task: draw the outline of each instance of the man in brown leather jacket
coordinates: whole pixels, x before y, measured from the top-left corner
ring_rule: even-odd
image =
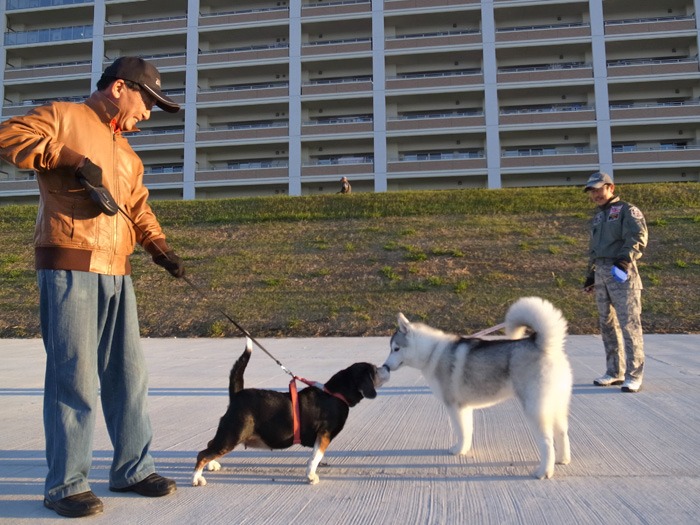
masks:
[[[153,104],[168,112],[178,112],[179,106],[161,92],[159,73],[154,66],[137,57],[121,57],[105,70],[95,92],[83,103],[54,102],[0,124],[0,156],[21,168],[35,170],[41,196],[34,237],[42,335],[47,356],[44,403],[44,424],[48,467],[43,505],[63,516],[78,517],[101,513],[103,505],[90,489],[88,478],[92,456],[92,437],[98,405],[98,387],[114,454],[110,472],[110,490],[117,492],[131,491],[150,497],[164,496],[176,490],[175,482],[157,474],[149,450],[152,434],[147,408],[147,372],[141,347],[135,296],[131,280],[129,258],[138,241],[156,262],[177,278],[185,275],[182,261],[167,244],[165,236],[147,201],[149,193],[143,182],[144,167],[121,132],[137,131],[138,122],[149,119]]]

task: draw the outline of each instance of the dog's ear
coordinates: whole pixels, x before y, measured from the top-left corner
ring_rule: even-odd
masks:
[[[368,399],[372,399],[376,398],[377,394],[376,390],[374,386],[374,374],[364,374],[361,380],[359,385],[359,389],[363,396]]]
[[[409,331],[410,327],[410,322],[402,313],[398,313],[398,326],[399,332],[406,334]]]

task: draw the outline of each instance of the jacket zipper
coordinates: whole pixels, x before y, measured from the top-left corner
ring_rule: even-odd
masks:
[[[119,182],[116,176],[116,163],[117,154],[116,133],[112,124],[110,127],[112,134],[113,144],[112,167],[112,188],[113,196],[117,203],[119,198],[118,189]],[[117,222],[119,213],[110,219],[113,221],[113,228],[112,244],[110,262],[110,274],[112,274],[114,262],[116,255],[116,251],[118,235],[118,226]]]

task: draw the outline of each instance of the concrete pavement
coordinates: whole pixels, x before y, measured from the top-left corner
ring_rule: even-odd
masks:
[[[417,371],[405,368],[395,372],[375,400],[365,400],[352,410],[344,431],[333,442],[318,473],[322,481],[314,487],[304,483],[305,464],[311,450],[298,446],[282,451],[237,450],[222,459],[222,471],[206,474],[206,487],[190,487],[194,458],[212,436],[227,405],[227,383],[230,366],[243,349],[244,339],[143,339],[150,372],[149,404],[155,436],[152,448],[159,472],[177,480],[178,492],[160,500],[107,491],[111,448],[102,417],[98,415],[91,480],[93,491],[104,500],[105,513],[85,520],[90,523],[209,524],[488,524],[696,524],[700,514],[700,335],[646,335],[647,364],[644,388],[639,394],[621,394],[618,388],[595,388],[590,381],[604,370],[603,344],[597,336],[570,336],[567,345],[575,380],[570,421],[572,460],[569,466],[557,466],[554,479],[541,481],[529,477],[537,462],[537,450],[519,406],[514,400],[476,412],[474,445],[469,457],[454,457],[445,452],[453,440],[446,414]],[[42,506],[43,480],[46,472],[41,410],[45,354],[40,340],[0,340],[0,397],[0,524],[58,523],[64,520]],[[388,352],[388,337],[314,339],[264,339],[260,341],[296,374],[323,382],[336,371],[358,360],[382,364]],[[256,349],[246,372],[246,386],[284,390],[290,378],[268,357]]]

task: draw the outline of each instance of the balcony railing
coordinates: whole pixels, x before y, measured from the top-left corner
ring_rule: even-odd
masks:
[[[462,31],[446,31],[426,33],[419,33],[395,36],[386,38],[385,47],[387,51],[417,48],[427,48],[439,46],[465,46],[481,44],[481,32],[478,30],[464,30]]]
[[[320,118],[302,123],[302,133],[305,135],[335,135],[365,133],[371,133],[373,130],[373,119],[372,115],[356,115],[356,116]]]
[[[547,39],[554,40],[580,38],[585,38],[590,36],[590,24],[581,22],[576,23],[558,24],[539,26],[522,26],[496,29],[496,43]]]
[[[633,59],[629,59],[611,60],[607,62],[608,75],[617,77],[624,76],[645,76],[666,75],[689,74],[697,74],[700,70],[697,56],[693,57],[665,58]]]
[[[451,89],[480,84],[483,81],[482,70],[475,68],[471,69],[433,72],[425,72],[405,73],[394,76],[388,76],[386,80],[386,86],[388,90],[404,90],[427,88],[438,88]]]
[[[219,26],[241,24],[262,23],[284,19],[288,18],[288,13],[289,9],[287,6],[279,7],[255,9],[235,10],[218,11],[210,13],[200,13],[200,18],[199,23],[200,27]]]
[[[52,7],[86,3],[93,3],[95,0],[6,0],[6,8],[9,12],[10,10],[29,9],[34,9],[44,7]]]
[[[331,95],[343,93],[352,93],[363,92],[372,90],[372,76],[355,76],[351,77],[316,79],[302,83],[302,95]]]
[[[466,4],[475,4],[476,9],[481,0],[384,0],[384,9],[388,11],[410,9],[424,9],[433,10],[440,7],[444,7],[455,6],[460,7]]]
[[[17,169],[14,173],[10,173],[0,170],[0,183],[12,182],[25,181],[36,181],[36,171],[18,170]]]
[[[372,174],[374,169],[374,160],[372,155],[358,155],[356,156],[344,156],[331,158],[317,159],[312,159],[302,163],[302,178],[315,177],[333,177],[364,174]]]
[[[501,155],[501,168],[506,169],[518,169],[532,167],[548,167],[574,165],[591,165],[598,162],[598,157],[597,148],[590,146],[574,146],[568,147],[546,146],[534,146],[529,148],[525,147],[513,148],[503,148]]]
[[[21,45],[50,42],[59,42],[73,40],[81,40],[92,39],[93,35],[93,27],[90,25],[75,26],[60,28],[54,28],[17,32],[9,31],[5,33],[4,42],[6,46]]]
[[[302,8],[327,7],[343,5],[350,5],[366,3],[370,3],[370,0],[338,0],[336,1],[328,2],[324,2],[321,4],[309,2],[302,3]]]
[[[327,2],[318,3],[306,2],[302,4],[302,15],[305,17],[337,16],[364,13],[370,14],[371,10],[371,4],[370,0],[343,0],[345,1]]]
[[[583,62],[569,62],[567,63],[560,63],[526,66],[513,66],[498,68],[497,77],[499,83],[532,82],[581,80],[592,78],[592,68],[591,64]]]
[[[288,55],[289,43],[274,43],[272,44],[264,44],[222,49],[210,50],[199,52],[198,62],[201,64],[209,64],[231,62],[274,60],[287,59]]]
[[[302,53],[307,54],[322,54],[346,52],[367,50],[371,51],[371,45],[372,41],[371,37],[357,37],[359,38],[346,39],[320,40],[307,42],[302,44]]]
[[[486,160],[483,151],[477,151],[471,156],[467,156],[448,158],[414,158],[390,159],[387,164],[387,172],[393,175],[411,173],[421,176],[427,176],[431,177],[438,173],[451,173],[480,172],[486,169]]]
[[[691,31],[695,30],[695,15],[689,15],[687,16],[677,16],[642,18],[632,18],[621,20],[609,20],[605,22],[605,34],[609,36],[639,33],[656,33],[682,31],[686,30]]]
[[[187,19],[186,15],[176,17],[168,17],[132,20],[120,22],[107,22],[104,29],[105,35],[111,36],[120,34],[133,33],[173,31],[186,29]]]
[[[597,149],[587,146],[577,146],[564,148],[552,146],[550,147],[514,148],[513,149],[505,148],[502,152],[502,157],[520,157],[543,156],[578,155],[581,154],[595,153]]]
[[[560,124],[576,122],[595,122],[595,107],[582,104],[553,104],[542,106],[501,108],[499,115],[499,124],[504,125],[518,125],[541,124]]]
[[[698,121],[700,117],[700,100],[696,99],[684,101],[651,102],[623,103],[611,103],[610,106],[611,119],[616,120],[622,120],[639,119],[643,121],[656,118],[661,118]]]
[[[199,90],[197,96],[197,102],[203,103],[208,102],[212,103],[217,102],[227,102],[235,100],[264,99],[283,97],[288,97],[288,82],[273,82],[275,83],[254,84],[225,86],[221,86]]]
[[[441,112],[401,115],[397,117],[387,117],[387,131],[396,133],[414,131],[418,131],[428,129],[450,129],[463,128],[468,129],[473,132],[481,132],[485,123],[483,110],[472,110],[449,112]]]
[[[196,135],[197,141],[204,141],[208,142],[217,141],[250,140],[254,141],[283,138],[286,142],[288,135],[288,121],[263,121],[251,123],[238,123],[199,129]]]
[[[5,80],[12,80],[35,79],[62,76],[79,76],[83,77],[90,74],[91,61],[87,60],[85,61],[65,62],[53,64],[45,64],[28,66],[15,68],[8,65],[5,71]]]
[[[266,162],[242,162],[238,163],[238,167],[231,168],[227,166],[214,166],[207,168],[197,170],[196,175],[196,182],[203,186],[208,186],[225,185],[230,182],[252,180],[258,181],[265,180],[278,180],[282,183],[288,179],[288,161],[284,160],[277,160]]]
[[[613,161],[616,163],[622,163],[646,165],[653,163],[662,163],[670,165],[700,166],[700,145],[694,144],[632,144],[620,145],[613,145]]]

